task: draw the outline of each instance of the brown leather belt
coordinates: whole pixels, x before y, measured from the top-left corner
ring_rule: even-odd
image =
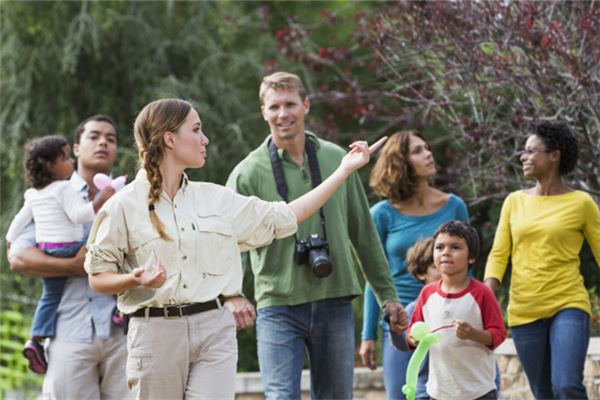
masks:
[[[180,305],[174,305],[162,307],[152,307],[140,309],[129,315],[129,317],[143,317],[147,316],[152,317],[163,317],[169,319],[176,318],[221,308],[224,303],[225,298],[220,295],[217,299],[206,302]]]

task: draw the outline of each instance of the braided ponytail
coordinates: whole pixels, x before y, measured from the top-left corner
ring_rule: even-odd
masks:
[[[150,186],[148,193],[148,203],[149,217],[153,226],[164,240],[173,240],[166,232],[164,225],[156,213],[155,204],[159,202],[162,191],[162,176],[159,168],[164,156],[164,149],[163,134],[167,131],[176,131],[183,123],[192,107],[190,103],[177,99],[165,99],[155,101],[145,106],[136,118],[134,125],[134,134],[138,151],[141,168],[145,169]]]
[[[148,195],[149,215],[151,221],[156,230],[164,240],[172,240],[168,234],[166,233],[164,225],[158,216],[156,212],[154,204],[159,201],[162,190],[162,176],[159,168],[159,164],[162,159],[162,152],[159,143],[152,143],[149,149],[149,151],[145,152],[144,167],[147,173],[147,178],[150,184]]]

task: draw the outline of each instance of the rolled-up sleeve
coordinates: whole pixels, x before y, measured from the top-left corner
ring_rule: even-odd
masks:
[[[103,209],[97,216],[91,229],[87,245],[88,250],[84,265],[85,270],[89,274],[105,272],[119,272],[124,263],[124,256],[128,241],[127,240],[125,221],[122,214],[115,206],[107,209]]]
[[[228,199],[222,205],[226,211],[222,215],[227,215],[235,232],[241,252],[268,245],[275,239],[279,239],[287,237],[293,234],[297,231],[297,218],[287,203],[283,202],[270,202],[264,201],[254,196],[244,196],[236,193],[228,189]]]

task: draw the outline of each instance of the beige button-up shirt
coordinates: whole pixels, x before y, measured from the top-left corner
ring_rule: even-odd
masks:
[[[161,307],[168,304],[181,304],[210,301],[220,295],[229,296],[240,294],[243,276],[240,252],[270,244],[273,239],[287,237],[297,231],[297,218],[285,202],[266,202],[255,197],[242,196],[225,187],[210,183],[189,181],[185,175],[181,186],[172,201],[164,192],[154,207],[172,241],[162,240],[150,221],[147,198],[149,185],[144,169],[139,171],[135,180],[107,202],[97,216],[89,236],[85,268],[88,273],[112,272],[129,273],[136,267],[151,267],[157,258],[166,266],[167,280],[161,288],[153,289],[143,286],[133,288],[119,295],[118,301],[119,309],[126,314],[145,307]]]

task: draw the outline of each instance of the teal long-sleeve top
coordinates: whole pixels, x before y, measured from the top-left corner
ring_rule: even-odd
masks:
[[[361,286],[358,279],[353,251],[355,251],[366,279],[373,288],[380,304],[398,299],[386,258],[370,215],[367,199],[359,176],[354,172],[333,195],[323,207],[326,223],[326,232],[333,269],[332,274],[322,279],[314,275],[309,266],[297,264],[294,259],[295,246],[294,237],[275,240],[270,245],[250,251],[250,261],[255,283],[255,296],[258,308],[273,306],[291,306],[325,299],[357,296],[361,294]],[[227,186],[244,195],[255,196],[268,201],[281,201],[275,182],[269,157],[268,138],[237,165],[229,176]],[[278,149],[288,188],[290,201],[299,197],[312,189],[309,166],[305,155],[305,165],[301,167],[294,163],[286,150]],[[318,162],[323,180],[332,174],[339,165],[346,151],[333,143],[321,139],[307,131],[306,138],[316,144]],[[298,226],[297,239],[305,239],[311,234],[324,235],[319,214],[317,213]],[[372,293],[374,304],[378,303]]]
[[[397,293],[401,302],[405,307],[417,298],[423,284],[414,278],[411,273],[407,271],[406,258],[406,251],[420,239],[432,236],[436,229],[444,222],[456,219],[469,223],[469,216],[466,204],[460,197],[450,193],[447,203],[439,209],[431,214],[419,216],[408,215],[399,211],[387,200],[380,201],[371,208],[371,214],[390,266]],[[375,340],[377,336],[377,328],[380,318],[380,309],[375,300],[371,288],[367,282],[365,289],[362,340]],[[382,329],[388,329],[387,324],[381,324]]]

